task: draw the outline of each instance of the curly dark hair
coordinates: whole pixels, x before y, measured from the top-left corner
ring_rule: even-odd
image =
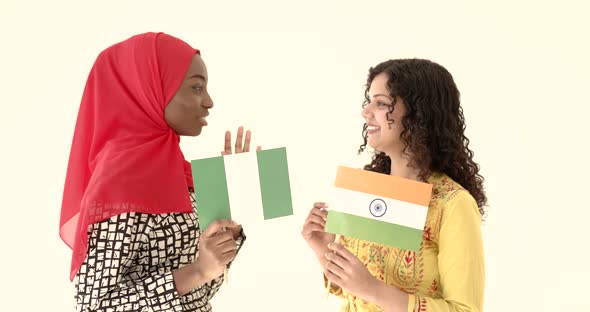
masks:
[[[460,94],[451,74],[442,66],[429,60],[417,59],[396,59],[386,61],[370,68],[365,91],[365,100],[363,107],[370,102],[369,91],[371,83],[376,76],[383,73],[388,76],[387,87],[394,101],[388,112],[392,112],[396,104],[395,100],[398,96],[404,101],[407,111],[401,122],[403,126],[400,138],[405,147],[403,153],[411,156],[409,165],[419,170],[419,178],[425,181],[433,172],[442,172],[465,188],[476,200],[481,216],[485,214],[483,207],[488,203],[483,184],[484,179],[479,173],[479,165],[473,161],[474,152],[469,149],[470,140],[465,136],[465,120],[460,101]],[[364,170],[390,174],[391,158],[384,153],[377,150],[370,163],[364,166]],[[362,131],[363,143],[359,149],[359,153],[365,150],[367,143],[367,124],[365,123]],[[390,124],[394,122],[388,113]]]

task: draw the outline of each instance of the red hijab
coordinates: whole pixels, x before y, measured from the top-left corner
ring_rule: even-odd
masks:
[[[179,88],[195,54],[201,53],[181,40],[163,33],[143,33],[113,45],[99,54],[89,74],[79,109],[66,175],[60,219],[60,237],[73,250],[70,275],[72,281],[86,256],[88,245],[88,229],[90,225],[127,212],[154,213],[191,212],[192,208],[187,191],[193,186],[190,165],[184,158],[179,146],[180,138],[168,125],[164,117],[164,110]]]

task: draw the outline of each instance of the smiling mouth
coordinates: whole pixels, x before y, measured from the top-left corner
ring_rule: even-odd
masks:
[[[368,126],[367,128],[368,134],[374,134],[378,132],[379,132],[380,128],[381,127],[375,126]]]

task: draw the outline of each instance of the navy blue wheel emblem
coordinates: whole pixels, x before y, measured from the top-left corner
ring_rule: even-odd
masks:
[[[386,213],[387,207],[386,202],[381,199],[375,199],[370,203],[369,208],[369,210],[371,214],[375,217],[381,217]]]

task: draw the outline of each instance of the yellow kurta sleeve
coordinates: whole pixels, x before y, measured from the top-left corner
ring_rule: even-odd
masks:
[[[485,277],[483,244],[481,233],[481,217],[476,203],[472,196],[465,190],[460,190],[452,194],[443,208],[440,227],[438,264],[440,275],[440,286],[442,293],[442,299],[437,299],[416,295],[409,295],[408,312],[481,312],[483,308],[484,284]]]

